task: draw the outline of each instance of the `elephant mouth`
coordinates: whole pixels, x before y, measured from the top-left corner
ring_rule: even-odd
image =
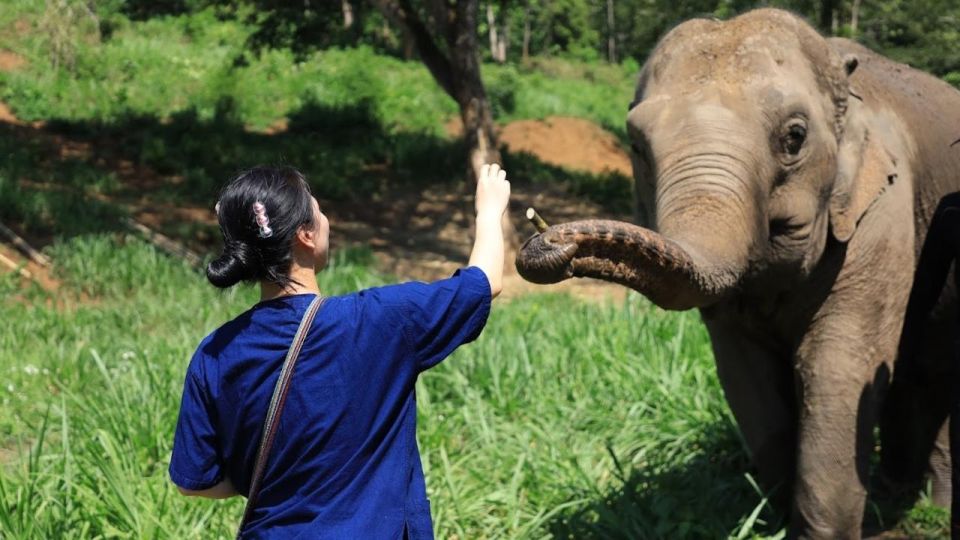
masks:
[[[727,269],[716,269],[704,263],[690,250],[654,231],[624,222],[608,220],[584,220],[547,227],[523,243],[516,260],[516,268],[523,278],[533,283],[544,284],[555,283],[574,277],[588,277],[621,284],[639,292],[664,309],[683,310],[711,305],[736,284],[738,273]]]

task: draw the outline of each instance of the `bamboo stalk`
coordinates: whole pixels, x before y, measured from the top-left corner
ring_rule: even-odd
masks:
[[[539,233],[543,233],[548,229],[548,225],[536,211],[534,208],[531,207],[527,209],[526,214],[527,219],[535,226]]]
[[[33,279],[32,274],[14,261],[10,259],[1,253],[0,254],[0,263],[14,271],[16,271],[23,277],[27,279]]]
[[[0,224],[0,235],[7,239],[11,244],[32,261],[42,266],[47,267],[51,265],[50,259],[35,249],[19,236],[11,230],[2,224]]]
[[[124,220],[128,227],[141,234],[151,243],[162,250],[170,254],[184,259],[189,264],[194,267],[199,267],[202,262],[201,257],[178,242],[130,218]]]

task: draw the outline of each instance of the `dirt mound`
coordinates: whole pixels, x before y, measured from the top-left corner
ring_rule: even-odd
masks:
[[[0,122],[13,124],[16,125],[21,125],[23,124],[19,121],[6,104],[0,102]]]
[[[543,162],[571,169],[599,173],[606,171],[614,171],[629,177],[632,173],[629,156],[615,136],[588,120],[564,117],[549,117],[543,120],[525,120],[513,122],[504,126],[500,133],[500,141],[513,152],[526,152],[532,154]]]
[[[18,54],[7,50],[0,50],[0,71],[12,71],[21,67],[26,63],[25,59]]]

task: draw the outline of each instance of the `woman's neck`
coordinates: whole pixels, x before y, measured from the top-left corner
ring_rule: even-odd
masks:
[[[261,295],[260,301],[269,300],[289,295],[315,293],[319,295],[320,293],[314,269],[310,267],[305,267],[294,264],[289,276],[292,282],[285,288],[281,287],[275,283],[266,281],[260,281]]]

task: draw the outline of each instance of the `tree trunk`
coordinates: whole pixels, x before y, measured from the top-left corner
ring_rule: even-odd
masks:
[[[452,96],[459,105],[463,122],[465,139],[469,153],[469,161],[474,178],[478,177],[480,166],[484,163],[500,161],[492,115],[482,81],[476,35],[476,18],[477,10],[476,1],[460,0],[456,6],[456,26],[454,42],[450,48],[451,55],[450,62],[453,72],[452,78],[454,89]]]
[[[823,32],[832,32],[835,22],[835,13],[837,6],[837,0],[821,0],[820,21],[820,27]]]
[[[475,3],[461,0],[457,5],[457,31],[455,41],[450,48],[451,52],[451,63],[455,73],[453,79],[457,88],[454,97],[460,108],[466,146],[468,150],[469,172],[474,179],[478,179],[481,167],[486,163],[501,163],[501,159],[492,114],[482,80],[477,44],[476,25],[476,17],[477,9]],[[505,213],[501,223],[507,253],[505,263],[511,269],[519,244],[509,213]]]
[[[530,11],[530,1],[526,0],[524,10],[523,38],[522,41],[522,53],[521,58],[522,62],[527,62],[529,58],[529,45],[531,36]]]
[[[353,8],[349,1],[350,0],[342,0],[341,2],[343,17],[343,28],[348,29],[352,27],[354,22],[354,15]]]
[[[499,61],[498,56],[498,38],[495,14],[494,13],[492,2],[488,1],[486,5],[486,16],[488,28],[489,41],[491,56],[495,61]]]
[[[607,12],[608,46],[608,61],[611,63],[617,63],[616,48],[616,36],[615,29],[614,6],[614,0],[607,0]]]
[[[461,106],[461,117],[464,127],[464,136],[466,145],[469,150],[469,173],[473,178],[478,179],[482,165],[489,163],[502,163],[501,156],[497,144],[495,128],[490,108],[482,86],[471,85],[464,90],[471,96]],[[501,224],[506,252],[505,257],[505,271],[513,269],[520,243],[518,239],[515,226],[508,210],[503,216]],[[472,193],[474,185],[469,183],[468,190]]]
[[[483,89],[474,87],[475,88],[465,88],[464,103],[460,103],[461,117],[463,124],[465,142],[469,152],[469,160],[470,170],[474,178],[478,178],[481,166],[486,163],[500,163],[501,157],[497,145],[497,140],[491,111]]]
[[[441,88],[456,101],[460,109],[464,138],[468,153],[467,169],[469,177],[474,180],[478,179],[481,166],[486,163],[500,163],[501,159],[491,110],[486,95],[481,75],[477,38],[477,17],[479,9],[476,0],[458,0],[453,6],[444,2],[433,5],[439,14],[442,8],[449,10],[439,15],[444,20],[439,37],[446,42],[446,53],[438,47],[434,36],[412,8],[408,0],[377,0],[377,4],[387,19],[400,27],[410,42],[414,43],[421,59]],[[508,249],[507,258],[511,264],[518,245],[512,222],[506,213],[503,224],[505,242]]]
[[[488,26],[488,31],[490,46],[491,56],[494,61],[501,64],[505,63],[506,59],[506,24],[502,22],[498,30],[497,18],[493,8],[493,2],[488,2],[486,6],[486,15]],[[501,21],[505,16],[505,10],[501,9]]]
[[[851,37],[855,37],[857,33],[858,27],[859,12],[861,4],[861,0],[854,0],[851,11],[851,23],[850,27],[851,31]]]
[[[506,0],[502,0],[500,6],[500,28],[497,53],[498,51],[498,62],[502,64],[506,63],[507,57],[507,52],[509,48],[509,38],[510,36],[507,4]]]

